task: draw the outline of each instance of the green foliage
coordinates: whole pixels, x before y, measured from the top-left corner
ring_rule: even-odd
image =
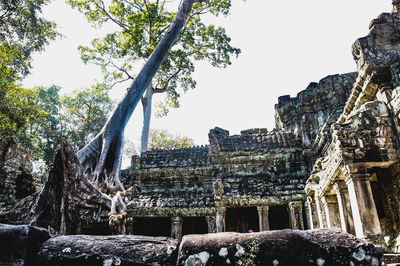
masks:
[[[43,159],[46,165],[50,165],[53,160],[56,150],[62,138],[65,137],[65,132],[62,127],[62,120],[63,118],[60,113],[61,107],[59,92],[61,88],[56,86],[52,86],[50,87],[37,87],[32,90],[34,95],[35,103],[40,108],[43,113],[42,118],[29,123],[28,126],[18,137],[22,144],[34,151],[35,157],[37,159]]]
[[[101,27],[104,23],[111,22],[117,26],[118,30],[107,34],[104,38],[94,39],[91,47],[80,47],[81,57],[84,62],[90,62],[101,66],[107,82],[116,83],[135,78],[130,73],[136,64],[145,61],[151,54],[171,23],[176,13],[168,10],[172,2],[177,4],[177,1],[143,0],[114,0],[110,1],[100,0],[66,0],[70,5],[82,12],[95,27]],[[185,91],[196,86],[196,82],[191,76],[195,69],[194,61],[207,60],[215,67],[225,67],[231,64],[231,56],[238,56],[240,50],[230,45],[231,40],[223,28],[217,26],[204,24],[200,16],[209,13],[215,16],[229,14],[231,0],[211,0],[203,3],[195,3],[191,12],[187,23],[153,80],[155,87],[155,92],[166,92],[166,100],[160,104],[161,110],[157,115],[166,115],[170,108],[178,108],[180,95],[177,90],[179,86]]]
[[[48,0],[0,0],[0,50],[7,50],[6,57],[10,56],[6,61],[9,61],[8,66],[14,75],[19,74],[23,76],[29,73],[30,63],[32,53],[38,51],[42,51],[47,42],[56,38],[57,34],[55,30],[55,24],[40,17],[42,7],[48,3]],[[0,52],[2,56],[1,60],[5,60],[4,53]]]
[[[61,102],[63,110],[64,120],[64,129],[69,140],[72,143],[79,149],[83,148],[95,135],[99,133],[106,122],[111,111],[112,111],[114,104],[113,100],[109,96],[107,87],[103,84],[98,84],[92,88],[74,92],[72,95],[62,97]]]
[[[33,52],[42,50],[45,44],[56,37],[55,24],[39,17],[43,5],[47,3],[47,0],[0,0],[0,139],[8,139],[16,136],[25,128],[27,123],[42,119],[45,114],[41,107],[36,104],[37,100],[34,90],[23,89],[19,84],[20,79],[29,73],[31,57]]]
[[[36,120],[42,118],[44,114],[40,107],[35,104],[34,93],[30,90],[21,88],[14,84],[10,83],[5,87],[0,87],[0,139],[7,140],[14,137],[23,130],[26,126],[26,124]]]
[[[178,135],[172,135],[168,130],[164,129],[150,129],[149,136],[149,150],[156,149],[171,149],[188,148],[193,146],[195,142],[191,139],[187,137],[181,137]]]
[[[62,96],[59,93],[61,88],[56,86],[46,87],[38,87],[31,90],[32,96],[35,106],[39,107],[42,114],[41,119],[30,120],[26,127],[18,136],[19,141],[25,146],[34,151],[35,159],[42,160],[48,166],[53,162],[54,156],[58,146],[62,138],[66,138],[78,149],[82,148],[89,140],[98,133],[105,123],[110,112],[113,107],[113,102],[108,95],[108,90],[103,84],[99,84],[94,87],[77,91],[70,95]]]

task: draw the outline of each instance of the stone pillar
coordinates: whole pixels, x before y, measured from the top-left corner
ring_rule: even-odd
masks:
[[[127,230],[126,230],[127,232],[127,234],[132,235],[133,235],[134,227],[134,221],[132,217],[128,217],[130,218],[127,218],[127,222],[126,226]]]
[[[260,231],[269,231],[269,222],[268,215],[269,207],[267,206],[257,206],[258,215],[259,219],[259,225]]]
[[[335,183],[334,182],[333,189],[335,190],[337,198],[338,203],[339,211],[341,226],[342,230],[351,234],[355,235],[354,225],[352,215],[350,200],[347,187],[345,183],[343,181],[339,181]]]
[[[305,228],[309,229],[313,229],[314,228],[313,224],[312,209],[312,202],[310,205],[309,198],[311,197],[307,197],[307,200],[305,204],[305,209],[306,217]]]
[[[366,173],[358,174],[351,174],[347,174],[345,181],[347,185],[349,194],[353,220],[354,222],[355,232],[357,237],[365,237],[377,235],[381,235],[381,230],[377,211],[373,196],[369,178],[370,178],[370,175]]]
[[[171,218],[171,238],[175,238],[176,239],[181,240],[182,236],[182,217],[178,216]]]
[[[217,207],[216,218],[216,231],[219,232],[224,232],[225,230],[225,221],[226,211],[226,207]]]
[[[314,200],[313,202],[313,198],[310,196],[308,197],[307,198],[307,204],[308,208],[307,209],[309,224],[309,228],[312,229],[319,228],[319,223],[316,206]]]
[[[322,211],[320,201],[315,192],[314,200],[315,198],[316,210],[318,219],[319,227],[320,228],[326,228],[326,226],[324,220],[325,216],[323,212]]]
[[[214,233],[218,232],[216,230],[216,217],[214,216],[207,216],[205,217],[207,222],[208,228],[208,233]]]
[[[289,202],[289,207],[292,229],[304,230],[303,214],[303,210],[302,203],[301,201],[291,201],[293,202]]]
[[[325,214],[326,223],[328,228],[333,228],[333,227],[337,228],[341,228],[340,220],[339,209],[337,201],[337,197],[334,195],[326,195],[322,197],[321,196],[321,200]]]

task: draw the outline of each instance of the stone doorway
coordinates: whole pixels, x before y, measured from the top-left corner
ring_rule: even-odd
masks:
[[[400,198],[398,189],[399,181],[392,174],[389,168],[375,168],[371,180],[371,188],[372,192],[378,215],[379,221],[383,235],[389,235],[393,233],[393,229],[400,224],[399,209],[400,211]]]
[[[137,218],[133,218],[133,234],[135,235],[154,236],[160,236],[171,237],[171,219],[168,217],[161,217],[157,218],[149,217],[139,217]]]
[[[207,234],[208,232],[208,225],[206,220],[205,217],[184,217],[182,220],[182,233],[183,235],[194,234]]]
[[[288,210],[286,205],[281,205],[277,206],[269,206],[269,216],[268,214],[270,230],[290,229],[289,220],[289,215]]]
[[[242,208],[227,208],[226,215],[226,230],[224,230],[228,232],[232,232],[247,233],[249,229],[255,232],[260,232],[259,225],[259,220],[258,216],[257,207],[244,207]]]
[[[86,224],[81,224],[80,231],[78,234],[89,235],[111,235],[112,233],[109,226],[108,222],[98,222],[100,223]]]

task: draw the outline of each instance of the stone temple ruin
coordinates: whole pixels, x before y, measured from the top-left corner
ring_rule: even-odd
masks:
[[[269,132],[265,129],[254,129],[242,131],[240,135],[230,136],[228,131],[217,127],[209,131],[209,146],[178,150],[154,150],[133,158],[128,184],[135,187],[128,205],[128,232],[132,234],[164,235],[179,238],[186,234],[229,231],[244,232],[291,228],[295,229],[336,227],[360,237],[379,243],[386,237],[392,241],[398,236],[400,224],[400,165],[399,158],[400,138],[400,25],[399,2],[394,0],[392,13],[383,13],[370,24],[370,33],[365,37],[358,39],[353,46],[353,55],[358,67],[358,72],[326,77],[318,83],[312,83],[294,98],[287,96],[280,97],[275,107],[276,130]]]
[[[357,72],[325,77],[317,83],[312,83],[294,98],[287,96],[279,97],[275,110],[276,130],[252,129],[242,131],[240,135],[230,135],[228,131],[217,127],[209,131],[209,144],[205,146],[173,150],[153,150],[133,157],[130,171],[124,173],[125,187],[134,187],[127,197],[127,215],[126,230],[129,234],[153,236],[165,236],[181,239],[183,235],[231,231],[235,232],[264,231],[289,228],[296,229],[330,228],[335,227],[359,237],[377,243],[395,246],[400,232],[400,13],[400,0],[393,0],[393,13],[384,13],[370,23],[370,33],[353,44],[353,57],[357,64]],[[36,191],[37,181],[29,174],[29,163],[20,164],[8,155],[19,148],[0,143],[0,176],[0,202],[14,203]],[[103,211],[96,216],[81,217],[80,234],[109,234],[107,211]],[[24,161],[27,155],[23,152],[17,152],[18,158]],[[17,185],[23,181],[27,184],[23,189]]]
[[[314,143],[321,131],[328,135],[330,125],[334,123],[342,111],[356,79],[357,73],[329,76],[317,83],[312,83],[294,99],[287,96],[280,97],[276,108],[276,130],[269,132],[265,129],[252,129],[242,131],[240,135],[230,136],[229,132],[220,128],[210,129],[208,146],[197,147],[186,149],[149,151],[133,158],[127,186],[135,186],[128,205],[128,233],[139,234],[171,236],[179,239],[186,234],[232,231],[236,232],[261,231],[292,228],[297,229],[310,228],[307,216],[308,210],[304,189],[315,159]]]

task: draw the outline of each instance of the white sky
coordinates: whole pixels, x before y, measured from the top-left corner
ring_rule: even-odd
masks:
[[[165,128],[174,133],[193,138],[196,144],[208,144],[208,131],[216,126],[229,130],[231,134],[237,134],[242,130],[250,128],[265,127],[272,131],[274,127],[274,106],[279,96],[289,94],[293,97],[313,81],[318,81],[327,75],[351,72],[357,70],[351,54],[351,45],[358,38],[367,35],[369,22],[383,12],[391,12],[391,0],[284,0],[248,0],[244,2],[240,0],[233,0],[232,11],[229,17],[215,19],[215,23],[226,27],[234,45],[242,49],[241,55],[226,69],[215,69],[205,63],[198,63],[194,77],[197,81],[197,88],[181,95],[181,108],[171,111],[166,118],[152,119],[152,127]],[[91,29],[83,15],[67,6],[63,0],[56,0],[44,9],[44,16],[56,22],[59,30],[65,37],[50,44],[43,53],[34,56],[32,74],[23,81],[25,87],[58,85],[69,91],[89,86],[103,79],[98,66],[82,64],[77,47],[79,45],[89,45],[92,38],[102,36],[102,32]],[[126,137],[139,146],[139,142],[142,120],[142,111],[140,103],[126,128]],[[113,97],[121,97],[127,85],[113,89]]]

